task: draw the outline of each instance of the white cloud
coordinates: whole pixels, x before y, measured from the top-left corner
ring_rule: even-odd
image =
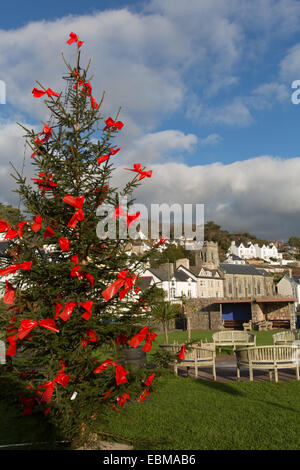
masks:
[[[292,84],[292,81],[300,79],[300,42],[288,50],[287,54],[283,59],[280,64],[280,75],[282,79],[288,81]]]
[[[222,137],[219,134],[213,133],[204,138],[200,140],[201,145],[204,146],[213,146],[217,145],[222,141]]]
[[[151,164],[160,160],[161,163],[167,159],[179,158],[178,154],[182,155],[182,152],[192,152],[198,140],[194,134],[184,134],[183,132],[176,130],[166,130],[158,132],[146,134],[137,139],[130,145],[130,149],[124,151],[121,157],[122,161],[130,163],[145,162],[143,163]]]
[[[300,157],[286,160],[267,156],[263,156],[243,161],[239,161],[226,165],[219,163],[208,165],[190,167],[182,163],[168,163],[161,165],[152,165],[153,173],[151,180],[144,181],[136,194],[138,202],[150,204],[154,203],[205,204],[205,220],[214,220],[224,228],[234,231],[249,231],[263,237],[286,239],[293,234],[300,234],[300,187],[298,181],[298,175],[300,171]],[[117,179],[120,183],[126,178],[120,168]]]

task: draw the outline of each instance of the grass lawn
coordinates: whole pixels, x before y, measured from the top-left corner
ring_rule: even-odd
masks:
[[[112,412],[97,428],[135,441],[134,448],[148,450],[158,449],[197,450],[221,450],[239,449],[243,450],[266,449],[300,449],[300,383],[295,381],[287,383],[247,382],[225,384],[165,375],[157,379],[154,392],[150,395],[150,400],[140,403],[128,403],[119,414]]]
[[[250,382],[214,383],[198,379],[175,377],[169,370],[157,369],[150,398],[141,403],[134,401],[128,401],[119,413],[109,409],[94,422],[94,433],[103,432],[117,436],[116,440],[123,442],[132,442],[135,450],[164,450],[241,449],[245,450],[264,449],[300,449],[300,383],[295,380],[288,382]],[[35,416],[22,416],[20,409],[3,391],[0,374],[0,410],[1,416],[0,445],[29,442],[45,442],[59,440],[48,425],[46,419]],[[272,332],[257,332],[257,345],[272,344]],[[183,342],[187,340],[187,332],[176,331],[169,334],[169,343],[174,341]],[[192,340],[206,339],[210,342],[212,331],[192,331]],[[151,354],[156,352],[164,341],[163,335],[158,335],[148,359],[151,364]],[[34,443],[29,449],[47,448]],[[56,444],[49,444],[48,448],[59,448]],[[150,374],[147,369],[144,374]]]

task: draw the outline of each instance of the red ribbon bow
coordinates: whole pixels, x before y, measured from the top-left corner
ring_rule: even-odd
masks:
[[[43,403],[43,402],[47,403],[51,401],[55,387],[56,382],[57,383],[63,386],[67,385],[70,379],[70,376],[64,372],[65,364],[62,364],[59,374],[56,376],[54,380],[45,382],[44,384],[41,384],[37,387],[45,387],[46,389],[42,396],[39,403]]]
[[[91,310],[93,305],[93,301],[87,301],[83,303],[81,302],[80,301],[80,305],[86,310],[84,314],[80,316],[86,320],[89,320],[91,317]]]
[[[55,235],[55,233],[52,228],[48,226],[44,233],[44,239],[50,238]]]
[[[43,319],[39,321],[36,321],[31,319],[21,320],[17,335],[17,339],[23,339],[37,326],[39,326],[54,332],[59,332],[59,329],[57,328],[55,324],[54,319],[50,318],[46,319]]]
[[[105,299],[106,301],[110,300],[123,286],[123,288],[119,293],[119,298],[120,300],[124,298],[124,297],[131,288],[136,283],[137,277],[136,275],[131,276],[129,275],[129,271],[126,269],[121,271],[118,275],[118,279],[112,284],[103,291],[102,290],[102,295]]]
[[[42,223],[42,217],[40,215],[36,215],[38,216],[33,217],[34,223],[31,227],[31,230],[35,231],[33,232],[37,232],[41,229]]]
[[[6,304],[13,304],[15,299],[15,290],[11,284],[7,279],[6,282],[6,288],[3,300]]]
[[[117,398],[118,403],[122,408],[126,402],[130,397],[130,395],[125,393],[121,395]]]
[[[70,240],[64,237],[61,237],[59,240],[59,244],[62,251],[66,251],[69,250],[70,246]]]
[[[69,40],[68,38],[67,44],[71,45],[72,44],[76,42],[78,43],[78,48],[82,47],[80,46],[85,42],[83,41],[79,41],[78,35],[73,32],[72,31],[69,35]]]
[[[4,276],[8,274],[14,273],[18,270],[20,269],[24,271],[29,270],[32,268],[32,261],[28,261],[21,264],[16,264],[0,270],[0,276]]]
[[[126,217],[126,221],[127,227],[128,228],[135,222],[139,220],[140,216],[140,212],[139,212],[132,214],[128,214],[123,210],[121,206],[117,206],[114,212],[113,218],[116,219],[122,216],[124,216]]]
[[[152,342],[156,337],[158,335],[154,332],[149,332],[146,337],[145,343],[143,349],[143,351],[147,353],[151,350],[152,346]]]
[[[27,221],[24,221],[19,223],[14,226],[14,228],[10,227],[4,220],[0,220],[0,232],[7,231],[7,232],[4,239],[12,239],[17,237],[21,238],[23,233],[23,229],[24,227],[27,223]]]
[[[59,93],[54,92],[51,88],[48,88],[46,91],[35,88],[32,91],[32,93],[35,98],[39,98],[46,94],[50,97],[52,96],[59,97]]]
[[[178,359],[180,360],[184,360],[185,358],[185,347],[184,344],[181,348],[181,349],[178,355]]]
[[[40,136],[43,135],[44,135],[44,138],[39,142],[42,144],[48,141],[52,136],[52,130],[50,126],[45,125],[42,132],[41,131]]]
[[[83,221],[84,219],[84,214],[82,210],[83,209],[78,209],[71,218],[68,223],[68,226],[71,228],[75,228],[78,222],[79,221]]]
[[[152,382],[156,374],[154,373],[148,377],[144,383],[146,386],[150,386],[150,385]]]
[[[75,302],[66,302],[65,306],[62,312],[58,315],[62,320],[67,321],[70,317],[73,311],[77,305],[77,303]]]
[[[39,174],[40,178],[31,178],[31,180],[35,181],[35,183],[39,185],[39,190],[41,190],[41,195],[45,195],[45,192],[48,191],[53,191],[53,187],[54,188],[58,187],[58,184],[54,183],[52,180],[52,174],[50,174],[48,175],[43,172],[40,172]]]
[[[87,346],[88,342],[97,342],[98,340],[97,335],[96,337],[96,332],[94,330],[88,329],[85,334],[85,338],[81,340],[81,345],[84,349]]]
[[[141,164],[139,163],[135,164],[133,169],[127,168],[124,169],[127,170],[139,173],[140,175],[139,180],[141,180],[146,177],[150,178],[152,175],[152,170],[147,171],[143,171],[141,168]]]
[[[137,401],[140,403],[147,398],[150,394],[149,390],[147,389],[143,391],[140,395]]]
[[[110,116],[105,122],[106,124],[105,128],[102,130],[104,131],[111,127],[115,129],[117,129],[121,130],[124,125],[121,121],[119,121],[115,122]]]
[[[121,148],[120,147],[116,149],[111,148],[109,152],[109,154],[101,156],[102,157],[97,158],[97,162],[99,165],[103,162],[109,159],[110,156],[114,155],[119,152]]]
[[[117,364],[113,361],[110,359],[106,359],[103,363],[94,370],[94,373],[99,373],[106,369],[110,366],[114,366],[116,369],[115,368],[116,385],[120,385],[127,382],[127,378],[125,377],[130,373],[124,369],[121,365]]]
[[[129,343],[129,345],[135,348],[139,346],[139,344],[143,341],[147,334],[149,330],[149,328],[145,326],[145,327],[142,328],[139,333],[138,333],[133,337]]]

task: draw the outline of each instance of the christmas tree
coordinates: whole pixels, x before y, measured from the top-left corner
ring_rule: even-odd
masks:
[[[113,207],[113,218],[119,232],[121,225],[128,227],[139,221],[140,213],[130,213],[134,189],[152,175],[139,163],[127,169],[134,172],[133,178],[120,190],[111,186],[111,178],[119,149],[110,142],[124,128],[118,114],[113,118],[101,115],[102,98],[98,104],[92,93],[91,79],[88,75],[89,65],[83,69],[80,64],[80,51],[83,43],[75,33],[71,33],[67,42],[70,47],[76,47],[76,63],[74,68],[63,58],[67,67],[65,93],[59,93],[39,83],[32,91],[33,99],[43,98],[50,113],[50,120],[38,132],[25,128],[25,139],[33,151],[30,159],[35,171],[31,184],[14,168],[14,176],[27,219],[12,226],[5,220],[0,220],[0,230],[10,242],[9,252],[2,256],[0,274],[5,291],[4,300],[7,309],[1,315],[1,325],[6,327],[7,357],[12,359],[11,374],[17,374],[23,382],[25,391],[21,399],[24,415],[42,411],[50,420],[63,427],[65,434],[72,436],[98,413],[102,406],[112,406],[118,411],[130,398],[141,403],[149,394],[154,375],[137,371],[118,360],[120,348],[134,348],[143,346],[144,352],[149,352],[156,334],[150,328],[147,296],[139,297],[138,274],[159,243],[141,257],[128,251],[128,242],[120,237],[99,239],[95,228],[106,217],[98,211],[104,203]],[[127,209],[119,205],[119,195],[128,198]]]

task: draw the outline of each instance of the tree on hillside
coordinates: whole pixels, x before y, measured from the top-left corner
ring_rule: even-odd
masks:
[[[10,225],[14,225],[20,222],[21,222],[22,218],[23,218],[22,214],[20,210],[10,205],[0,203],[0,219],[3,219],[7,221]]]

